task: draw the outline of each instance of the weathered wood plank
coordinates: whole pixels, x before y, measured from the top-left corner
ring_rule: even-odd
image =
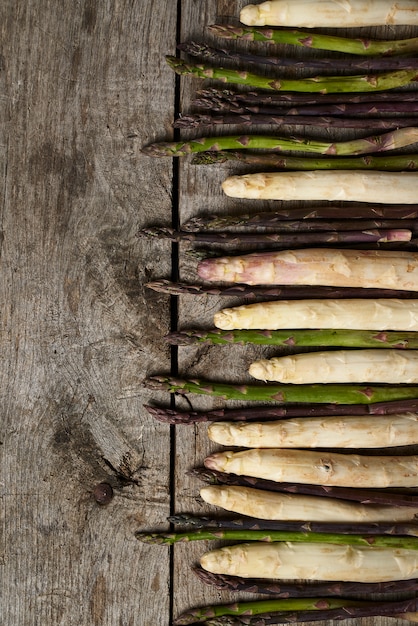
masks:
[[[169,329],[169,312],[162,297],[144,290],[144,281],[170,272],[170,245],[140,243],[135,236],[138,229],[153,218],[165,222],[171,211],[172,170],[170,161],[152,162],[140,154],[140,146],[169,133],[174,101],[174,80],[160,53],[161,47],[172,53],[175,41],[176,5],[144,0],[140,3],[36,0],[17,4],[8,0],[0,8],[2,105],[2,249],[0,283],[2,306],[1,344],[2,454],[1,489],[2,507],[2,621],[6,624],[25,624],[150,626],[169,622],[169,552],[137,544],[133,534],[136,529],[160,525],[169,513],[169,429],[150,420],[141,405],[150,398],[140,387],[145,373],[170,369],[169,353],[159,339]],[[104,480],[114,488],[114,499],[106,506],[99,506],[91,495],[95,486]]]

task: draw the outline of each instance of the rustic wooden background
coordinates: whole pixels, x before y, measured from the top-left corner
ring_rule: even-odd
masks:
[[[146,281],[172,275],[171,244],[161,241],[138,240],[137,229],[150,224],[166,225],[179,218],[183,221],[202,210],[223,212],[239,205],[222,197],[219,185],[229,169],[201,168],[169,159],[151,159],[141,154],[142,145],[174,136],[171,125],[176,113],[187,110],[198,80],[177,80],[164,61],[164,54],[175,54],[176,42],[191,37],[207,40],[205,26],[219,19],[235,21],[244,1],[87,0],[3,0],[0,4],[0,71],[1,253],[0,294],[2,316],[0,360],[1,420],[1,547],[2,623],[9,626],[169,626],[172,617],[188,607],[228,598],[202,585],[189,569],[207,546],[150,547],[136,542],[135,530],[168,528],[166,518],[171,512],[207,512],[198,497],[199,485],[185,473],[202,462],[209,449],[204,426],[171,428],[153,420],[143,408],[145,402],[169,404],[168,397],[146,391],[141,384],[144,376],[173,370],[209,376],[224,370],[230,380],[242,378],[252,355],[240,348],[230,349],[187,348],[170,351],[162,339],[171,327],[210,323],[220,303],[215,297],[184,297],[177,303],[144,287]],[[102,481],[111,485],[115,497],[106,505],[96,502],[96,488]],[[180,276],[193,280],[193,264],[180,249]],[[192,399],[194,408],[219,405],[207,399]],[[386,620],[362,620],[382,626]]]

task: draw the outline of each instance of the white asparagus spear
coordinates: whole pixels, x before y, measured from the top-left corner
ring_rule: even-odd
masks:
[[[375,330],[381,331],[390,330],[418,331],[418,300],[382,299],[315,299],[263,302],[222,309],[214,315],[214,325],[218,328],[225,330],[243,329],[270,330],[308,328]]]
[[[306,417],[277,420],[269,422],[212,422],[208,428],[208,436],[210,440],[227,447],[233,446],[251,448],[378,448],[409,445],[414,445],[418,443],[418,415],[410,413],[396,415],[312,417]]]
[[[225,451],[212,454],[205,459],[205,466],[211,469],[232,474],[250,476],[279,482],[367,488],[418,487],[418,455],[392,456],[374,456],[294,449],[276,449],[249,449],[239,452]]]
[[[341,581],[364,582],[379,582],[410,579],[418,576],[418,554],[416,550],[394,548],[312,543],[307,544],[288,542],[276,542],[270,543],[252,542],[222,548],[205,553],[201,558],[201,565],[204,569],[213,573],[250,578]]]
[[[270,0],[256,5],[250,4],[244,7],[239,14],[241,23],[251,26],[273,26],[315,28],[327,27],[331,28],[373,26],[378,25],[393,25],[397,24],[410,25],[418,24],[418,7],[415,0],[403,0],[399,1],[387,0]]]
[[[227,196],[246,199],[275,200],[299,200],[312,201],[316,200],[369,202],[391,204],[414,204],[417,200],[418,174],[414,172],[351,171],[333,170],[314,170],[316,171],[275,172],[238,175],[229,177],[222,183],[222,189]]]
[[[259,519],[281,521],[339,522],[349,523],[382,522],[390,522],[413,521],[418,515],[418,508],[410,507],[395,507],[387,505],[365,504],[326,497],[276,492],[240,486],[224,486],[212,485],[201,488],[200,493],[203,500],[209,504],[220,507],[227,511]]]
[[[233,257],[208,258],[199,263],[198,272],[200,277],[209,281],[223,281],[253,285],[271,284],[278,285],[323,285],[345,287],[376,288],[418,291],[418,254],[413,252],[389,250],[365,250],[318,248],[308,249],[304,248],[274,252],[254,253]]]
[[[303,353],[267,359],[261,359],[252,363],[249,368],[250,375],[258,380],[297,384],[326,383],[372,383],[413,384],[418,383],[418,350],[382,349],[349,349],[347,350],[328,350],[320,352]]]

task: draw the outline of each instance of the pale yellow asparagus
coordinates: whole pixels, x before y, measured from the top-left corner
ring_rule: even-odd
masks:
[[[384,349],[350,349],[346,350],[329,350],[318,352],[303,353],[265,359],[261,359],[252,363],[249,368],[250,375],[259,380],[275,382],[298,384],[325,383],[374,383],[413,384],[418,383],[418,350]]]
[[[375,330],[379,331],[392,330],[418,331],[418,300],[412,299],[405,300],[397,299],[308,299],[299,300],[263,302],[222,309],[214,315],[214,325],[218,328],[225,330],[245,329],[266,330],[309,328],[368,330]],[[381,339],[384,340],[384,332]]]
[[[326,28],[355,27],[383,25],[418,25],[418,6],[416,0],[402,0],[401,2],[392,0],[272,0],[256,4],[249,4],[240,11],[240,23],[251,26],[278,26],[285,27]]]
[[[209,504],[219,507],[227,511],[258,519],[278,521],[301,521],[308,520],[312,522],[372,523],[377,522],[405,522],[414,520],[418,515],[418,508],[371,504],[365,504],[327,497],[276,492],[248,487],[238,486],[224,486],[212,485],[201,488],[200,493],[203,500]]]
[[[382,456],[375,456],[295,449],[273,448],[275,449],[251,449],[235,452],[229,450],[212,454],[205,459],[205,466],[210,469],[232,474],[250,476],[279,482],[367,488],[418,487],[418,455]]]
[[[237,576],[245,578],[303,580],[314,580],[364,582],[379,582],[411,579],[418,576],[418,552],[415,550],[396,548],[313,543],[305,544],[294,542],[252,542],[222,548],[205,553],[201,558],[201,566],[212,573]]]
[[[222,281],[255,285],[315,285],[347,287],[394,289],[413,291],[418,291],[418,254],[410,251],[382,250],[364,250],[320,248],[305,248],[272,252],[264,252],[231,257],[206,258],[198,266],[199,277],[209,281]]]
[[[260,422],[212,422],[208,428],[208,436],[210,440],[227,447],[235,446],[245,448],[378,448],[418,444],[418,415],[413,413],[406,413],[397,415],[361,416],[306,417]]]
[[[418,172],[404,172],[321,170],[313,171],[292,171],[259,173],[229,176],[222,184],[222,189],[227,196],[238,198],[267,200],[342,201],[369,202],[391,204],[415,204],[417,200]]]

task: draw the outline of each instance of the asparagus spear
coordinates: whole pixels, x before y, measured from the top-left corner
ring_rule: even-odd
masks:
[[[330,102],[317,97],[316,101],[307,104],[285,101],[277,103],[269,103],[264,106],[256,103],[252,103],[250,93],[248,104],[245,100],[236,102],[236,93],[230,101],[216,94],[195,101],[195,106],[208,109],[212,112],[221,112],[242,115],[249,114],[287,116],[311,116],[316,118],[320,116],[369,117],[394,115],[401,116],[407,115],[415,118],[418,109],[416,100],[409,100],[399,93],[396,98],[391,91],[393,100],[389,100],[366,102],[349,102],[351,98],[347,97],[348,102]],[[329,96],[329,100],[336,99],[336,97]]]
[[[285,284],[318,285],[349,287],[418,290],[418,256],[414,252],[385,250],[355,250],[351,249],[337,250],[322,248],[314,248],[249,254],[231,257],[207,258],[198,264],[198,274],[202,279],[215,282],[220,281],[236,283],[281,285]]]
[[[215,48],[203,43],[199,43],[195,41],[188,41],[177,45],[178,49],[194,57],[200,57],[206,60],[217,62],[219,59],[229,61],[235,64],[254,64],[260,66],[269,66],[304,70],[325,71],[348,70],[353,71],[357,70],[370,71],[418,69],[418,58],[409,56],[377,56],[357,59],[353,58],[308,58],[302,59],[252,54],[248,52],[241,52],[220,48]]]
[[[209,573],[200,567],[194,567],[193,571],[199,580],[222,591],[244,592],[271,595],[281,598],[317,597],[321,596],[358,597],[359,594],[384,596],[391,593],[412,593],[418,589],[418,580],[392,581],[380,583],[357,583],[343,582],[337,583],[315,582],[307,584],[299,583],[283,583],[279,581],[254,579],[235,576]]]
[[[283,77],[277,78],[272,78],[246,71],[230,69],[222,67],[214,67],[201,63],[189,63],[173,56],[166,56],[166,60],[169,66],[179,75],[193,75],[199,78],[218,80],[224,83],[230,83],[268,90],[316,93],[366,92],[387,90],[403,87],[415,81],[417,76],[417,70],[401,70],[377,74],[349,76],[316,76],[311,78],[288,79]]]
[[[237,514],[258,519],[285,522],[300,522],[300,520],[309,520],[309,524],[318,523],[339,523],[356,525],[360,523],[375,523],[416,522],[417,507],[388,504],[366,503],[346,500],[342,498],[326,497],[319,495],[307,495],[298,493],[275,491],[250,487],[228,485],[203,487],[199,492],[203,500],[209,504]]]
[[[271,480],[242,475],[230,474],[205,467],[192,469],[189,474],[198,478],[211,485],[220,485],[258,489],[262,491],[285,493],[351,501],[369,505],[386,505],[392,507],[418,507],[418,496],[407,493],[392,492],[388,490],[376,490],[360,488],[339,487],[310,484],[277,482]],[[308,529],[313,530],[312,522],[309,522]]]
[[[252,618],[245,618],[226,616],[219,617],[210,619],[205,622],[205,626],[268,626],[286,623],[303,622],[313,621],[312,612],[306,611],[307,612],[291,613],[272,613],[265,615]],[[346,614],[343,608],[340,616],[338,615],[336,610],[324,611],[316,618],[320,620],[332,620],[347,619]],[[418,613],[414,612],[408,612],[397,615],[388,616],[403,619],[414,622],[418,622]]]
[[[405,290],[398,290],[366,288],[343,288],[320,286],[255,286],[235,285],[226,287],[208,286],[197,284],[174,283],[166,280],[147,282],[146,287],[158,292],[173,295],[180,295],[184,294],[195,295],[237,296],[255,299],[259,297],[295,299],[306,298],[351,298],[360,297],[364,299],[382,297],[416,298],[416,292]]]
[[[203,555],[200,564],[208,571],[215,573],[236,575],[246,577],[267,578],[297,580],[304,579],[308,580],[366,582],[379,582],[415,578],[418,570],[418,556],[415,550],[394,549],[385,547],[353,546],[314,543],[307,545],[294,542],[248,542],[210,551]]]
[[[379,333],[353,330],[307,329],[296,329],[291,331],[281,330],[274,331],[252,330],[239,330],[225,331],[218,329],[203,331],[196,329],[191,329],[167,334],[166,339],[171,345],[188,345],[198,343],[206,343],[218,345],[244,344],[273,345],[287,348],[292,347],[324,347],[337,346],[351,348],[403,348],[407,349],[418,348],[418,332],[389,332]]]
[[[197,108],[204,109],[212,113],[223,113],[244,115],[251,114],[277,116],[313,116],[317,118],[324,115],[358,117],[395,116],[399,118],[407,116],[415,118],[417,112],[416,97],[412,99],[408,95],[409,91],[401,93],[392,91],[386,92],[379,92],[373,95],[369,94],[346,94],[346,101],[339,102],[338,94],[321,94],[309,96],[302,94],[291,94],[300,97],[293,102],[283,97],[287,94],[272,94],[270,98],[258,96],[260,102],[256,100],[255,94],[245,92],[247,100],[238,98],[239,94],[232,91],[230,99],[223,95],[223,91],[213,89],[200,91],[203,95],[195,99],[192,104]]]
[[[334,384],[326,385],[315,384],[311,385],[299,385],[271,384],[261,385],[233,384],[221,383],[199,379],[179,379],[168,376],[153,376],[144,380],[144,385],[149,389],[165,391],[185,395],[192,393],[233,400],[287,403],[304,403],[311,404],[315,403],[358,404],[369,404],[377,402],[413,399],[418,399],[418,387],[399,385],[371,386]]]
[[[366,537],[377,535],[406,536],[418,537],[418,524],[414,522],[401,523],[381,522],[370,523],[360,522],[355,525],[343,522],[336,523],[326,522],[275,521],[251,518],[243,516],[236,518],[222,518],[196,517],[185,514],[169,516],[168,520],[175,525],[186,525],[191,526],[193,530],[202,529],[206,531],[212,529],[261,531],[267,534],[271,531],[275,531],[299,533],[318,533],[345,535],[359,535]]]
[[[316,94],[256,91],[241,91],[230,89],[220,89],[211,87],[204,89],[197,90],[196,99],[192,102],[196,106],[213,109],[218,105],[227,108],[224,110],[234,110],[241,107],[256,107],[252,112],[257,112],[257,107],[281,107],[292,108],[298,106],[339,104],[344,106],[348,104],[365,104],[378,105],[382,103],[392,103],[392,105],[409,103],[416,104],[417,94],[416,89],[400,90],[390,90],[386,92],[375,92],[335,94]]]
[[[418,415],[407,414],[370,416],[366,419],[362,416],[305,417],[265,422],[216,422],[209,425],[207,433],[209,439],[223,446],[246,448],[294,448],[355,449],[390,448],[396,446],[409,446],[418,444]]]
[[[229,605],[214,605],[193,609],[182,614],[174,622],[175,626],[182,626],[190,624],[203,623],[213,625],[217,624],[232,623],[259,624],[251,619],[256,616],[273,617],[278,620],[274,623],[300,621],[294,618],[302,613],[307,617],[312,614],[312,620],[322,620],[324,615],[341,615],[340,619],[352,617],[389,614],[413,611],[418,604],[416,599],[397,601],[377,602],[335,598],[300,598],[296,599],[277,599],[239,602]],[[231,622],[218,621],[222,616],[242,616],[245,621]]]
[[[249,448],[238,452],[228,450],[211,454],[204,461],[205,467],[228,473],[251,476],[281,482],[289,482],[335,486],[365,488],[401,488],[418,487],[418,455],[386,456],[376,456],[368,454],[357,454],[303,449],[275,448],[253,449]]]
[[[223,150],[216,152],[206,152],[195,154],[192,163],[198,165],[202,164],[206,165],[217,164],[235,160],[259,167],[271,167],[276,169],[307,170],[337,169],[348,170],[379,170],[393,171],[418,170],[418,154],[389,156],[339,157],[322,158],[285,156],[274,153],[253,153],[241,150]]]
[[[342,52],[348,54],[367,56],[406,54],[415,54],[418,50],[418,38],[412,38],[400,40],[372,40],[368,38],[350,38],[292,29],[276,29],[259,27],[239,26],[220,24],[215,24],[208,27],[209,32],[216,36],[228,39],[251,41],[258,41],[277,44],[288,44],[300,47]]]
[[[294,0],[289,4],[288,0],[270,0],[255,4],[248,4],[240,10],[240,21],[246,25],[255,26],[281,26],[315,28],[329,28],[354,27],[389,25],[416,25],[418,21],[418,8],[414,0],[404,0],[400,3],[393,0],[347,0],[342,3],[334,0]]]
[[[234,125],[249,126],[253,127],[259,125],[284,126],[313,125],[318,128],[322,127],[363,129],[376,130],[388,130],[414,126],[417,122],[417,117],[365,117],[361,118],[357,117],[294,115],[258,114],[244,114],[240,115],[233,113],[232,114],[216,115],[193,114],[183,115],[173,123],[173,128],[192,129],[213,126]]]
[[[354,350],[350,349],[328,350],[278,356],[268,359],[259,359],[251,363],[248,370],[251,376],[259,380],[283,383],[303,384],[318,383],[359,383],[418,384],[418,351],[414,350],[408,351],[396,349],[387,349],[383,350],[372,348]]]
[[[347,94],[347,102],[338,102],[337,94],[320,94],[309,96],[302,94],[291,94],[297,96],[305,96],[301,103],[284,100],[285,93],[273,94],[275,97],[261,99],[261,103],[254,101],[250,91],[248,95],[248,101],[238,99],[238,94],[232,92],[231,100],[225,99],[222,95],[217,96],[218,90],[203,90],[203,93],[214,91],[216,94],[196,98],[192,103],[195,107],[212,113],[249,114],[288,116],[302,115],[318,117],[322,115],[365,117],[396,115],[400,117],[408,116],[416,118],[416,100],[410,100],[403,95],[396,92],[397,98],[389,101],[388,96],[395,98],[394,91],[384,92],[379,92],[373,95],[367,94]],[[376,100],[378,95],[388,98]],[[262,100],[267,100],[265,105]],[[277,99],[280,94],[281,100]],[[369,99],[365,99],[369,95]]]
[[[336,609],[324,610],[319,613],[314,613],[310,611],[271,613],[253,617],[244,617],[222,616],[209,619],[205,622],[205,626],[268,626],[286,623],[335,620],[333,621],[347,619],[351,615],[354,617],[367,617],[367,615],[362,615],[357,608],[354,614],[352,607],[350,611],[350,615],[347,614],[347,607],[340,609]],[[389,614],[389,617],[394,617],[414,622],[418,622],[418,612],[407,612],[396,614]],[[379,609],[383,613],[383,609]]]
[[[146,146],[141,150],[145,155],[158,157],[167,156],[184,156],[188,154],[209,151],[251,149],[261,149],[279,152],[286,151],[292,151],[343,156],[365,154],[397,149],[408,146],[418,141],[418,127],[409,127],[396,130],[380,135],[340,142],[322,142],[299,137],[285,138],[275,136],[257,135],[222,136],[197,138],[189,141],[156,143]]]
[[[230,421],[273,420],[283,417],[320,416],[345,415],[379,415],[394,414],[402,412],[418,412],[418,401],[412,400],[377,403],[369,405],[332,405],[272,406],[247,407],[239,409],[224,408],[206,411],[183,411],[145,405],[144,408],[156,419],[164,423],[175,424],[191,424],[226,420]],[[205,467],[203,472],[210,472]]]
[[[214,530],[207,529],[172,533],[160,532],[136,532],[135,537],[140,541],[147,544],[170,545],[180,542],[220,540],[236,541],[279,542],[325,543],[343,545],[386,547],[413,550],[418,550],[418,536],[412,537],[388,535],[368,535],[319,532],[283,530],[248,530],[230,529]]]
[[[367,330],[376,331],[378,336],[381,331],[418,331],[418,299],[411,300],[387,298],[381,298],[374,300],[362,298],[332,300],[311,298],[295,300],[274,300],[270,302],[258,302],[219,310],[214,315],[214,324],[217,328],[228,331],[236,329],[272,330],[297,329],[328,329]],[[374,354],[379,360],[381,357]],[[397,354],[393,353],[395,360]]]
[[[349,171],[331,170],[318,171],[260,172],[229,176],[222,182],[222,189],[227,196],[238,198],[258,200],[275,200],[332,201],[367,202],[372,198],[374,203],[391,204],[396,204],[400,201],[405,204],[414,204],[416,199],[416,189],[418,182],[418,174],[414,172],[390,172],[354,170]]]
[[[251,233],[205,232],[201,233],[177,231],[171,228],[150,227],[140,230],[137,235],[150,238],[167,239],[178,242],[186,241],[196,243],[205,243],[231,245],[238,245],[263,244],[273,248],[277,244],[283,247],[321,243],[372,243],[409,242],[412,238],[412,232],[407,228],[387,229],[370,229],[343,231],[310,232],[288,233]]]
[[[255,220],[248,216],[248,223],[240,216],[223,215],[196,216],[187,221],[182,227],[182,232],[197,232],[207,230],[222,230],[234,225],[234,220],[238,222],[243,221],[238,226],[257,229],[264,226],[263,221],[264,216],[267,220],[266,227],[274,227],[276,233],[283,232],[338,231],[351,231],[354,227],[361,230],[376,229],[408,229],[415,233],[418,229],[418,224],[417,220],[404,218],[405,219],[366,219],[360,218],[354,222],[350,219],[344,219],[344,217],[329,220],[323,219],[311,219],[307,218],[293,221],[276,218],[275,213],[261,214],[260,223],[257,220],[260,214],[254,216]]]
[[[230,214],[222,215],[211,214],[198,216],[192,218],[182,226],[183,230],[189,231],[206,229],[211,230],[228,228],[238,226],[273,227],[287,229],[304,228],[303,224],[316,223],[321,228],[319,220],[350,220],[346,222],[351,227],[352,220],[371,219],[388,219],[411,220],[406,227],[413,228],[418,216],[417,206],[406,205],[402,206],[376,205],[350,205],[348,213],[345,207],[327,206],[319,207],[283,208],[269,212],[258,212],[235,215]],[[289,222],[291,226],[287,226],[285,222]],[[376,224],[374,227],[382,227]]]

